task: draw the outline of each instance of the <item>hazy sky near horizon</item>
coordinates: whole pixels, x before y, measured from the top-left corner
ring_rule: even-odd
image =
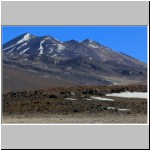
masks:
[[[109,47],[116,51],[125,53],[143,62],[147,63],[147,26],[3,26],[2,29],[2,44],[3,44],[16,37],[26,32],[34,35],[41,36],[49,35],[63,42],[66,41],[73,39],[78,41],[82,41],[88,38],[95,41],[99,42],[101,44]]]

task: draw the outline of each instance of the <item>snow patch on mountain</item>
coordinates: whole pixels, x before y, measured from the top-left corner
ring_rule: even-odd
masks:
[[[49,48],[50,52],[49,50],[49,54],[53,52],[53,48]]]
[[[47,36],[43,39],[47,40],[51,40],[51,37]]]
[[[4,51],[11,48],[15,46],[16,45],[11,45],[11,46],[4,48],[3,51]]]
[[[59,54],[53,54],[55,55],[51,56],[51,57],[55,57]]]
[[[88,46],[94,48],[99,48],[99,47],[95,45],[90,43]]]
[[[18,44],[22,43],[31,39],[32,37],[28,32],[23,38],[16,43],[17,44]]]
[[[10,53],[15,50],[16,47],[13,47],[11,50],[6,53],[6,55]]]
[[[59,52],[63,51],[65,48],[66,47],[61,44],[59,44],[57,45],[58,49],[57,48],[58,52]]]
[[[19,53],[21,55],[25,53],[26,51],[30,49],[30,47],[29,47],[25,49]]]
[[[60,42],[58,39],[54,38],[55,41]]]
[[[43,39],[40,43],[40,46],[38,50],[40,51],[39,54],[40,55],[44,54],[43,53],[44,48],[43,48],[42,44],[46,41],[44,40]]]
[[[17,48],[17,50],[18,50],[24,46],[28,45],[26,44],[28,43],[23,43],[22,45]]]
[[[91,63],[95,63],[98,59],[99,62],[99,60],[103,62],[108,61],[115,61],[115,63],[129,65],[138,66],[136,65],[142,66],[139,62],[131,57],[119,53],[114,51],[109,48],[104,46],[97,42],[87,39],[81,42],[82,41],[79,42],[75,40],[71,40],[66,42],[62,42],[52,37],[47,35],[41,37],[32,35],[28,33],[29,34],[23,34],[8,43],[5,43],[2,50],[4,54],[8,53],[8,54],[13,52],[14,57],[19,55],[19,53],[23,54],[25,49],[29,47],[30,47],[30,50],[28,51],[28,55],[33,55],[37,56],[38,55],[39,57],[44,55],[47,57],[49,54],[49,57],[56,57],[56,53],[58,57],[64,61],[66,61],[66,58],[72,59],[79,56],[83,57],[87,57],[91,62]],[[9,53],[7,52],[10,51]]]

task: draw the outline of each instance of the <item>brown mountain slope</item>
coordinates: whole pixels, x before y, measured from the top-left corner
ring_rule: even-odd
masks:
[[[45,77],[41,74],[36,74],[38,73],[28,71],[18,68],[14,67],[10,65],[3,64],[3,72],[2,76],[3,86],[3,93],[6,93],[12,91],[32,90],[44,88],[55,87],[65,87],[72,86],[76,85],[76,83],[70,82],[66,80],[56,77],[51,77],[47,78],[45,75]]]

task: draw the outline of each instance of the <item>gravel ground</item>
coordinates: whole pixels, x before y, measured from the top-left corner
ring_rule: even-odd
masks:
[[[47,115],[43,116],[39,115],[35,116],[30,115],[26,116],[17,115],[11,116],[4,116],[2,120],[2,122],[8,124],[8,123],[15,124],[70,124],[68,123],[73,124],[143,124],[147,123],[147,115],[145,114],[118,114],[120,115],[114,114],[78,114],[74,114],[64,115],[57,114],[53,115]]]
[[[105,96],[108,94],[115,93],[119,93],[128,91],[133,92],[143,92],[147,93],[146,86],[140,85],[130,85],[126,86],[108,86],[86,87],[60,88],[46,89],[42,90],[15,92],[11,92],[3,95],[3,99],[2,104],[3,115],[2,122],[5,123],[101,123],[108,123],[106,124],[113,123],[147,123],[147,112],[148,108],[147,103],[147,98],[129,98],[123,97]]]

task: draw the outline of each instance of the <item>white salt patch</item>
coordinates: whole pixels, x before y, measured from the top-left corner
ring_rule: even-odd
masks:
[[[114,83],[112,84],[117,85],[119,83]]]
[[[146,92],[130,92],[126,91],[128,92],[115,93],[107,94],[105,95],[108,96],[119,97],[132,98],[143,98],[147,99],[148,95],[148,93]]]
[[[67,100],[76,100],[78,99],[70,98],[64,98]]]
[[[107,107],[108,110],[116,110],[117,109],[119,111],[130,111],[130,109],[120,108],[111,107]]]
[[[19,53],[21,55],[25,53],[26,51],[30,49],[30,47],[25,49]]]
[[[92,100],[93,99],[104,101],[115,101],[112,99],[105,98],[99,97],[91,96]]]
[[[90,100],[92,99],[84,98],[84,100]]]
[[[113,107],[107,107],[108,110],[115,110],[117,108]]]
[[[130,111],[130,109],[116,109],[119,111]]]

